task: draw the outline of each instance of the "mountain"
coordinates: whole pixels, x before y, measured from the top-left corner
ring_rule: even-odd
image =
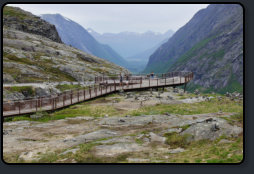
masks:
[[[168,42],[166,41],[170,38],[168,38],[161,41],[161,42],[151,48],[149,48],[145,50],[144,51],[130,57],[126,58],[129,61],[141,61],[146,63],[147,64],[149,60],[150,55],[152,55],[163,43]]]
[[[149,61],[144,71],[145,72],[190,71],[194,72],[194,79],[192,83],[189,87],[191,89],[199,88],[207,91],[210,90],[217,91],[223,93],[227,91],[242,91],[243,79],[243,14],[241,5],[225,4],[213,4],[204,9],[198,11],[189,22],[177,31],[167,42],[163,44],[150,56]]]
[[[55,25],[58,32],[62,40],[65,44],[70,45],[88,53],[107,60],[122,66],[125,66],[127,63],[124,59],[109,46],[104,44],[101,44],[92,37],[87,30],[77,23],[59,14],[44,14],[40,17],[50,23]]]
[[[15,83],[38,82],[45,82],[52,81],[50,82],[63,81],[93,81],[95,76],[99,76],[103,73],[107,75],[128,72],[127,70],[119,66],[70,46],[63,44],[54,25],[47,22],[34,15],[19,8],[6,6],[3,9],[3,53],[2,51],[3,59],[3,83]]]
[[[149,31],[148,31],[144,33],[128,32],[129,31],[117,33],[105,33],[101,34],[97,32],[90,28],[87,28],[88,31],[98,42],[106,44],[110,46],[115,50],[124,58],[126,58],[126,60],[128,60],[136,55],[146,51],[146,50],[151,49],[160,43],[164,40],[169,38],[174,32],[171,30],[169,30],[163,34],[155,32]],[[149,57],[144,57],[147,58]]]
[[[3,23],[4,27],[13,28],[11,29],[20,30],[29,33],[43,36],[48,38],[55,42],[62,43],[61,39],[58,34],[54,25],[50,24],[44,20],[40,19],[40,17],[33,15],[29,12],[23,10],[19,8],[14,8],[6,6],[3,11]]]

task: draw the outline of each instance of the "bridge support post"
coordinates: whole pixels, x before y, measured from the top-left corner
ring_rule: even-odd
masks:
[[[184,89],[184,94],[186,90],[186,88],[187,82],[186,84],[185,82]]]

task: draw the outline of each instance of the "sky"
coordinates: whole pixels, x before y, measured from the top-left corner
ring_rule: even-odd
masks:
[[[97,32],[102,34],[107,32],[112,33],[117,33],[125,31],[143,33],[149,31],[164,33],[170,29],[176,31],[190,20],[196,12],[208,6],[208,4],[11,4],[11,6],[19,7],[36,15],[45,14],[54,14],[58,13],[80,24],[85,28],[91,28]]]

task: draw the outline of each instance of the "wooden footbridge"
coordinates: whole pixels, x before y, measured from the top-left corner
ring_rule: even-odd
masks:
[[[120,83],[120,76],[109,76],[95,77],[95,81],[94,85],[81,89],[70,90],[57,95],[52,95],[48,97],[41,97],[32,99],[13,101],[3,102],[2,108],[2,112],[4,117],[21,115],[33,113],[39,111],[52,111],[85,101],[108,94],[122,90],[126,91],[144,89],[155,88],[174,87],[184,85],[184,90],[188,82],[193,79],[193,72],[170,72],[165,74],[157,74],[152,77],[149,75],[127,75],[122,77],[122,83]]]

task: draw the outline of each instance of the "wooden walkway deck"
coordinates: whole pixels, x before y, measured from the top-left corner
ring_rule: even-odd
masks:
[[[91,86],[87,89],[78,89],[64,92],[58,95],[42,98],[38,98],[26,100],[15,101],[11,101],[3,103],[2,111],[3,117],[14,116],[32,113],[39,111],[51,111],[75,104],[81,102],[85,101],[108,94],[122,90],[126,91],[142,89],[154,88],[158,88],[171,86],[175,86],[186,85],[189,81],[193,79],[193,72],[171,72],[158,77],[153,78],[145,76],[134,76],[128,77],[123,79],[123,83],[120,87],[120,83],[119,79],[107,77],[97,78],[95,80],[96,85]]]

